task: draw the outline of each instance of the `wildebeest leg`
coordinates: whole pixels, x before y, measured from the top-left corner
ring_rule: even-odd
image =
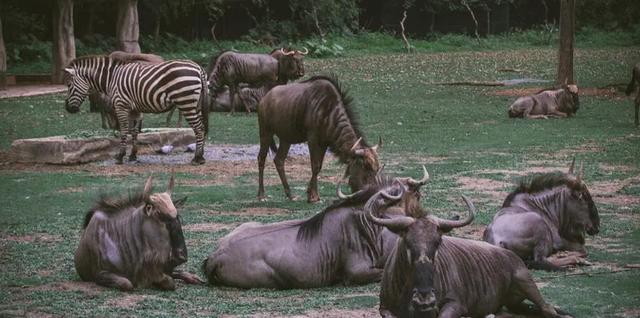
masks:
[[[184,271],[174,271],[171,273],[171,277],[175,279],[179,279],[184,281],[185,283],[190,284],[202,284],[206,283],[195,274]]]
[[[132,137],[132,147],[129,159],[132,162],[137,161],[137,135],[140,129],[139,124],[141,119],[140,114],[131,112],[128,119],[129,125],[129,132]]]
[[[264,170],[266,158],[270,145],[273,141],[273,135],[269,133],[263,133],[261,130],[260,135],[260,148],[258,156],[259,176],[259,187],[257,199],[261,201],[265,200],[264,187]]]
[[[635,125],[636,127],[640,125],[639,117],[640,105],[640,89],[635,99]]]
[[[447,302],[440,310],[440,314],[437,316],[440,318],[458,318],[463,316],[461,315],[465,312],[465,308],[463,308],[459,303],[453,302]]]
[[[379,312],[382,318],[396,318],[396,316],[387,309],[384,309],[381,303],[380,307]]]
[[[289,186],[287,180],[284,167],[287,155],[290,148],[290,144],[281,140],[280,141],[279,148],[275,156],[274,161],[275,166],[283,186],[286,195],[288,199],[293,200],[293,197]]]
[[[234,114],[236,102],[235,104],[235,98],[238,91],[237,84],[230,84],[229,87],[229,96],[231,109],[230,113],[233,114]]]
[[[534,281],[531,275],[527,269],[522,268],[517,270],[514,276],[514,285],[517,289],[515,294],[520,294],[537,306],[537,307],[545,318],[552,318],[571,317],[569,316],[563,316],[559,315],[553,306],[545,302]],[[516,302],[508,303],[507,307],[511,310],[517,311],[528,310],[521,300]]]
[[[317,181],[318,175],[322,167],[323,163],[324,156],[326,152],[327,147],[319,145],[315,142],[309,140],[308,144],[311,160],[312,175],[307,189],[308,203],[316,202],[320,200],[318,193],[317,186]]]
[[[123,159],[126,153],[127,139],[127,133],[129,130],[128,123],[129,125],[129,118],[128,111],[121,105],[114,106],[116,114],[119,126],[120,126],[120,149],[118,153],[115,157],[116,164],[123,164]]]
[[[549,271],[557,271],[564,270],[560,267],[555,265],[547,260],[547,256],[551,254],[552,248],[548,245],[552,243],[545,240],[540,240],[534,248],[533,253],[533,260],[528,260],[524,262],[528,265],[527,266],[533,269],[539,269]]]
[[[175,285],[175,281],[169,276],[163,273],[158,280],[153,282],[155,286],[163,290],[175,290],[176,286]]]
[[[124,277],[111,272],[105,271],[100,271],[96,276],[96,283],[99,285],[112,288],[116,288],[123,291],[129,291],[133,290],[133,285],[130,280]]]
[[[238,98],[240,102],[245,108],[247,114],[250,114],[251,112],[250,108],[249,107],[247,102],[246,101],[238,91]]]
[[[382,276],[383,269],[373,267],[367,262],[362,261],[360,262],[349,262],[352,264],[347,264],[345,271],[345,285],[359,285],[379,281],[381,280]]]
[[[567,113],[562,112],[557,110],[551,110],[547,115],[552,117],[556,117],[565,118],[568,116]]]

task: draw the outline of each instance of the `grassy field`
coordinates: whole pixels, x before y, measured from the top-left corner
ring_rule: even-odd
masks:
[[[506,50],[403,54],[355,54],[335,59],[307,59],[307,74],[336,73],[355,100],[363,130],[371,142],[382,136],[384,144],[380,154],[388,172],[416,177],[425,163],[432,177],[425,189],[424,206],[438,216],[449,216],[463,209],[458,196],[464,193],[474,200],[479,211],[474,225],[452,232],[456,236],[478,238],[514,184],[524,174],[565,170],[573,157],[585,162],[585,177],[600,212],[601,233],[587,241],[591,266],[578,268],[565,273],[533,272],[546,299],[579,317],[640,317],[640,270],[626,269],[625,264],[639,264],[640,218],[640,129],[633,126],[633,100],[614,90],[598,89],[612,84],[619,89],[629,80],[631,66],[640,59],[640,47],[579,48],[575,61],[577,82],[583,90],[578,116],[564,120],[514,120],[506,117],[506,107],[523,91],[551,85],[499,87],[444,86],[433,83],[464,80],[489,81],[515,78],[554,79],[556,50],[545,48],[519,48]],[[279,291],[179,285],[177,292],[146,290],[123,293],[80,282],[73,265],[73,253],[79,240],[82,218],[100,191],[117,191],[119,187],[140,187],[150,173],[155,174],[159,189],[167,182],[169,167],[149,164],[106,166],[98,163],[75,166],[24,165],[4,162],[0,167],[0,303],[0,316],[77,317],[274,316],[306,315],[312,317],[376,317],[379,285]],[[174,165],[177,175],[176,196],[190,196],[182,212],[189,254],[188,270],[199,272],[199,263],[215,249],[218,239],[241,223],[249,221],[271,222],[314,215],[333,199],[335,179],[344,169],[335,160],[329,160],[320,176],[321,203],[312,205],[301,201],[286,201],[272,163],[267,164],[267,202],[256,202],[257,162],[207,162],[204,166]],[[5,154],[14,139],[92,132],[100,125],[99,115],[87,113],[88,106],[79,114],[67,114],[63,108],[64,94],[38,97],[0,100],[0,148]],[[256,116],[211,114],[209,144],[257,144],[257,121]],[[308,158],[291,158],[287,165],[294,193],[302,197],[310,174]],[[163,115],[145,116],[145,127],[164,126]],[[502,68],[520,69],[521,73],[498,72]]]

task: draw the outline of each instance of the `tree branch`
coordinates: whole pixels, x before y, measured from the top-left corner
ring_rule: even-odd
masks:
[[[406,8],[403,12],[403,17],[400,22],[401,31],[401,35],[406,49],[407,49],[407,53],[411,53],[413,51],[412,48],[412,47],[407,38],[405,34],[405,28],[404,23],[406,20],[407,16],[407,12]]]
[[[476,38],[478,41],[479,43],[480,39],[478,31],[478,22],[473,11],[466,1],[467,0],[461,0],[461,4],[467,9],[471,16],[474,22],[475,26],[475,30],[474,30]]]

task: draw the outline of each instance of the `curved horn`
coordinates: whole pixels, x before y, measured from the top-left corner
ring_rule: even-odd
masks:
[[[576,181],[579,183],[583,181],[582,180],[584,175],[584,170],[583,161],[581,161],[580,164],[580,166],[577,178],[576,177]]]
[[[279,50],[281,54],[282,53],[284,55],[286,55],[286,51],[285,53],[284,48],[282,48]]]
[[[153,176],[149,176],[145,183],[143,191],[143,197],[145,200],[150,196],[151,192]]]
[[[568,174],[574,174],[575,161],[575,157],[574,157],[568,171]]]
[[[305,47],[302,48],[306,51],[305,52],[301,52],[299,51],[297,52],[303,55],[307,55],[309,52],[309,50]]]
[[[382,138],[383,137],[379,136],[379,140],[377,144],[371,147],[371,149],[377,152],[377,149],[382,146]]]
[[[362,137],[361,137],[359,138],[358,138],[351,148],[350,151],[354,152],[356,150],[360,143],[362,139]]]
[[[362,191],[364,190],[360,190],[354,193],[348,195],[344,194],[341,190],[342,180],[343,182],[344,177],[342,178],[340,178],[336,187],[336,194],[338,198],[345,200],[353,197]]]
[[[419,180],[416,180],[410,177],[407,180],[407,182],[411,185],[415,186],[420,185],[420,186],[426,184],[426,183],[429,179],[429,175],[427,170],[425,166],[423,164],[423,178]]]
[[[433,220],[437,221],[439,228],[444,231],[449,231],[454,228],[457,228],[465,226],[471,223],[474,219],[476,210],[473,204],[469,199],[469,198],[462,194],[462,198],[465,202],[467,206],[468,210],[468,217],[464,220],[458,221],[442,219],[434,216],[430,216]]]
[[[387,219],[379,218],[373,215],[373,209],[375,205],[376,214],[379,207],[375,204],[380,194],[381,196],[382,190],[370,198],[365,205],[364,209],[367,219],[374,223],[388,228],[393,231],[400,231],[406,228],[412,224],[417,220],[413,218],[406,216],[401,216],[395,217],[391,219]]]
[[[171,197],[173,190],[175,182],[174,181],[174,174],[173,170],[168,184],[168,186],[166,192],[170,197]]]

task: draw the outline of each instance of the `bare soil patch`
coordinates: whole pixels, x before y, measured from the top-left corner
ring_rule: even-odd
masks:
[[[257,315],[253,315],[250,317],[257,318],[269,318],[273,317],[282,318],[346,318],[362,318],[375,317],[379,316],[377,308],[373,308],[369,309],[355,309],[351,310],[345,309],[328,309],[320,311],[309,311],[302,315],[293,315],[289,316],[285,315],[263,314]],[[221,316],[226,318],[237,317],[235,316]]]
[[[460,189],[466,190],[470,190],[475,192],[479,192],[489,196],[495,199],[503,199],[509,193],[501,190],[508,189],[511,185],[510,183],[494,180],[486,178],[478,178],[462,176],[457,178],[457,182],[461,185]]]
[[[635,318],[640,317],[640,308],[628,308],[630,309],[626,309],[620,313],[621,316],[627,318]]]
[[[216,232],[224,230],[228,230],[234,228],[239,224],[236,223],[199,223],[195,224],[191,224],[183,225],[182,228],[184,231],[199,232]]]
[[[108,307],[115,307],[119,308],[130,309],[136,307],[138,303],[142,302],[142,301],[148,297],[145,295],[124,295],[126,296],[119,297],[112,299],[106,301],[104,305]]]
[[[41,291],[64,291],[81,292],[89,297],[94,297],[100,294],[103,290],[103,288],[91,282],[69,281],[65,281],[63,282],[59,282],[43,285],[31,287],[29,289]]]
[[[472,223],[472,224],[454,230],[455,232],[453,233],[455,237],[459,237],[469,239],[481,241],[486,226],[484,225]]]
[[[618,99],[622,99],[627,98],[622,94],[617,92],[616,88],[579,88],[579,95],[586,96],[596,96],[612,98]],[[501,96],[521,96],[532,95],[537,93],[541,90],[549,87],[531,87],[529,88],[517,88],[498,90],[491,93],[492,95]]]
[[[49,243],[60,242],[63,240],[61,236],[52,235],[44,233],[34,233],[34,234],[15,236],[17,235],[3,235],[1,236],[3,240],[18,242],[25,242],[29,243],[36,242],[44,242]]]

